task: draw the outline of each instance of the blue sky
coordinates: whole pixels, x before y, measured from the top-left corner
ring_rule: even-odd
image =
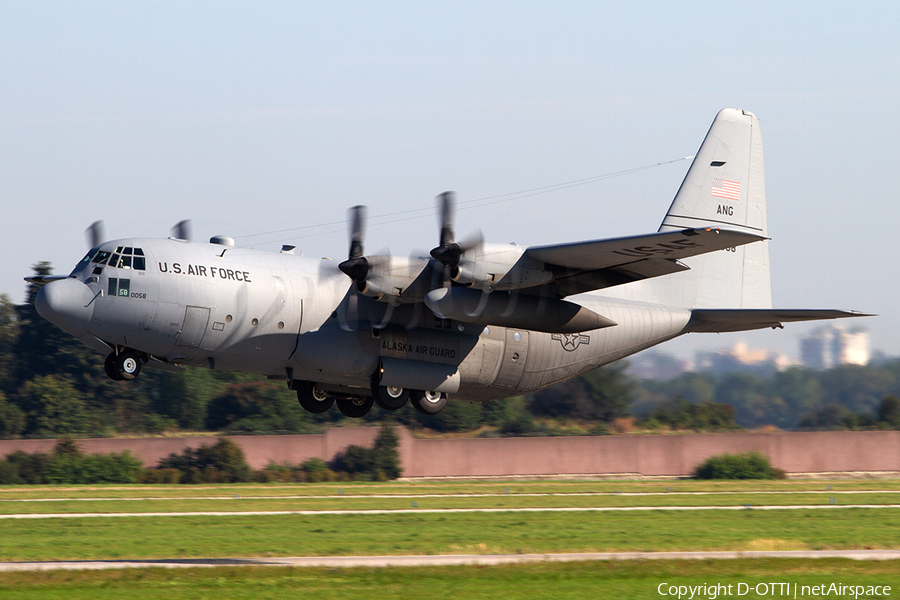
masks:
[[[367,250],[404,254],[437,244],[434,195],[453,188],[464,202],[665,162],[695,153],[717,110],[728,105],[751,110],[760,118],[765,149],[774,304],[782,308],[853,308],[883,315],[866,321],[877,349],[900,355],[896,237],[900,206],[895,178],[900,151],[897,107],[900,103],[900,5],[893,3],[830,3],[478,2],[141,2],[0,2],[0,190],[4,219],[0,291],[21,302],[30,265],[44,259],[66,273],[85,252],[84,229],[95,219],[105,219],[107,237],[166,235],[180,219],[192,218],[195,240],[226,233],[243,245],[275,249],[290,242],[309,255],[341,256],[346,253],[345,209],[360,202],[371,207]],[[684,160],[621,177],[500,203],[474,202],[457,216],[459,234],[480,227],[489,241],[541,244],[655,231],[689,165]],[[794,353],[805,325],[740,337],[702,335],[661,348],[717,348],[741,340]],[[377,216],[417,209],[401,218]]]

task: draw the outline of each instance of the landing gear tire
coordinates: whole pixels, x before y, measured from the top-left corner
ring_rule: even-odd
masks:
[[[393,411],[402,408],[410,398],[410,391],[403,388],[373,384],[372,387],[373,400],[380,408]]]
[[[134,351],[127,350],[118,354],[112,353],[105,360],[104,367],[106,374],[112,379],[117,381],[128,380],[133,380],[140,374],[142,363],[140,356]]]
[[[115,366],[116,354],[112,353],[107,356],[105,360],[104,367],[105,372],[109,378],[115,381],[121,381],[124,379],[117,371]]]
[[[355,418],[359,418],[367,414],[371,409],[374,403],[373,397],[365,397],[341,398],[337,400],[337,406],[341,413],[348,417]]]
[[[416,411],[426,415],[433,415],[438,413],[446,406],[448,399],[447,395],[443,393],[434,391],[412,391],[410,401]]]
[[[124,380],[133,380],[140,374],[141,368],[141,361],[139,357],[136,353],[129,351],[125,351],[118,355],[114,363],[116,371],[121,375]]]
[[[324,413],[330,409],[334,403],[334,398],[330,396],[318,387],[314,382],[301,381],[296,383],[296,389],[299,402],[302,408],[311,413],[316,414]]]

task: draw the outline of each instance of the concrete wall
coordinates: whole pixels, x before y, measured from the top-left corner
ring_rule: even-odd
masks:
[[[790,473],[900,471],[900,431],[739,433],[668,435],[634,435],[583,437],[453,439],[415,439],[405,428],[397,428],[404,477],[434,477],[560,475],[596,474],[611,475],[678,476],[689,474],[695,465],[712,455],[757,450],[767,455],[774,465]],[[241,445],[251,466],[259,469],[269,462],[298,464],[309,458],[331,459],[350,444],[371,446],[380,431],[376,428],[336,428],[319,435],[285,436],[229,436],[232,440]],[[171,452],[180,453],[187,447],[215,444],[216,437],[186,437],[182,438],[97,439],[78,440],[82,450],[88,453],[105,453],[129,450],[151,467]],[[20,449],[28,452],[51,451],[55,440],[0,440],[0,457]]]

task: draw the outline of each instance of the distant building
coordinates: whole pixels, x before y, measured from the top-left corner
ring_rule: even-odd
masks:
[[[628,372],[632,377],[640,379],[657,380],[664,381],[673,379],[687,372],[692,370],[693,366],[689,361],[677,358],[670,354],[654,351],[645,351],[628,358],[629,365]]]
[[[800,350],[802,365],[817,369],[827,369],[843,364],[865,365],[869,363],[871,356],[869,333],[866,329],[857,327],[848,331],[838,325],[826,325],[816,329],[808,336],[801,339]]]
[[[730,349],[722,349],[715,351],[699,351],[696,355],[696,370],[710,372],[715,374],[733,372],[752,372],[765,375],[788,368],[796,363],[788,357],[780,353],[763,349],[749,349],[744,342],[738,342]]]

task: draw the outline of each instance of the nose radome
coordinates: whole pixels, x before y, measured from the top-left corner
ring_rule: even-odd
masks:
[[[39,290],[35,300],[35,308],[42,317],[76,337],[81,337],[86,333],[92,317],[94,292],[86,285],[73,278],[49,282]]]

